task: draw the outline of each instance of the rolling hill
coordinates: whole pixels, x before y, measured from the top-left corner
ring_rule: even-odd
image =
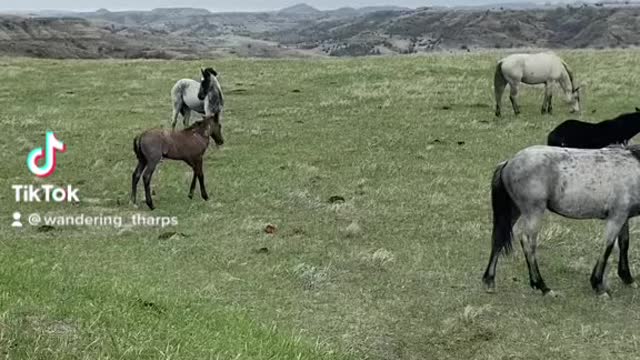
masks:
[[[44,17],[34,14],[0,17],[0,55],[13,55],[62,58],[101,58],[105,57],[128,58],[191,58],[229,55],[261,57],[316,56],[349,56],[411,53],[461,49],[470,51],[475,49],[537,47],[548,48],[610,48],[640,45],[640,7],[600,7],[583,5],[578,7],[538,7],[526,6],[527,10],[515,10],[505,6],[496,5],[489,8],[455,9],[429,8],[411,9],[392,7],[344,8],[324,12],[304,4],[299,4],[276,12],[252,13],[212,13],[205,9],[179,8],[113,12],[103,9],[97,11]]]

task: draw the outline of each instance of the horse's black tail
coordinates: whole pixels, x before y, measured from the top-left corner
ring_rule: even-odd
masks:
[[[513,234],[512,230],[514,217],[517,216],[516,211],[516,206],[512,199],[508,193],[502,178],[502,172],[507,163],[506,161],[497,166],[493,176],[491,195],[492,199],[493,221],[492,244],[492,250],[497,253],[504,251],[505,255],[512,251],[512,242]]]

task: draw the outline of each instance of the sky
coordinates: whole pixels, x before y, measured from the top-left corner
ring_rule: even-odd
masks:
[[[382,5],[391,5],[404,6],[412,8],[431,5],[446,5],[450,6],[461,5],[472,5],[503,2],[537,2],[526,0],[352,0],[348,1],[332,0],[235,0],[231,1],[209,0],[86,0],[23,0],[19,1],[7,0],[0,0],[0,11],[14,10],[18,11],[39,10],[56,10],[89,11],[104,8],[111,10],[146,10],[161,7],[190,7],[205,8],[215,12],[224,11],[255,11],[276,10],[302,2],[323,10],[337,8],[346,6],[355,7]]]

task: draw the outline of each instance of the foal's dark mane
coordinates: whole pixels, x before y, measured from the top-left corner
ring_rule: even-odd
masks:
[[[192,131],[196,132],[201,135],[206,137],[207,136],[204,132],[206,125],[207,120],[203,119],[195,122],[188,127],[182,130],[186,132]],[[214,114],[213,116],[219,119],[218,117],[219,115],[218,114]]]
[[[200,120],[195,122],[188,127],[182,130],[186,132],[189,131],[195,131],[204,130],[205,122],[205,120]]]

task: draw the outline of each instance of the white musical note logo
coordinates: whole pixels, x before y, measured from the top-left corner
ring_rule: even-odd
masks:
[[[27,158],[27,165],[29,170],[35,175],[42,178],[45,178],[51,175],[55,171],[57,163],[56,158],[56,153],[61,152],[62,153],[66,151],[66,145],[55,137],[54,133],[49,130],[46,134],[46,140],[45,149],[38,147],[30,152]],[[38,162],[44,158],[46,160],[42,166],[38,166]]]

